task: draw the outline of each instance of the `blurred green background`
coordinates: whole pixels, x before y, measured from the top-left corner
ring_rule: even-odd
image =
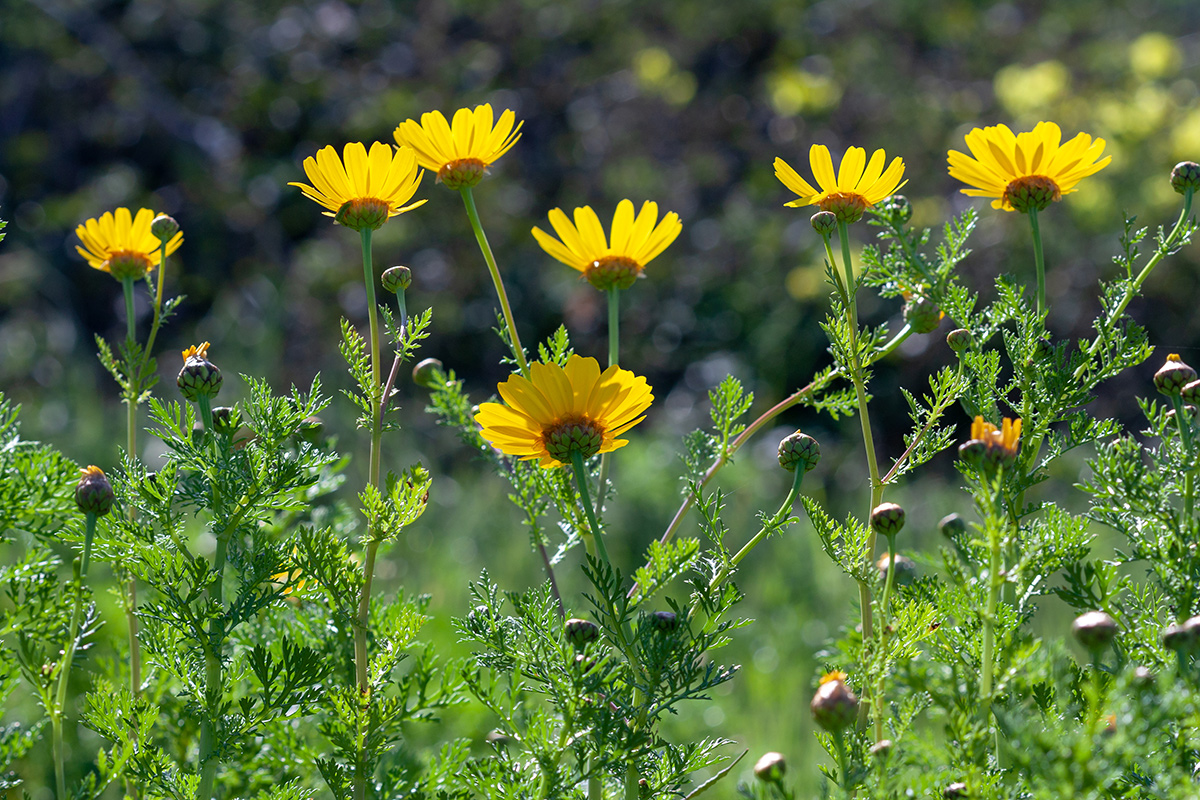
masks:
[[[1200,5],[1191,0],[988,3],[945,0],[676,2],[606,0],[461,2],[158,0],[0,0],[0,216],[11,221],[0,251],[0,389],[22,404],[25,436],[52,441],[80,463],[114,464],[122,440],[123,416],[114,385],[94,358],[94,334],[115,340],[125,332],[120,286],[75,255],[75,226],[117,206],[150,206],[178,218],[187,240],[169,266],[168,291],[188,295],[180,314],[160,339],[161,394],[172,398],[179,349],[205,339],[226,375],[225,403],[244,391],[238,372],[305,387],[319,371],[328,391],[349,385],[336,350],[338,317],[366,325],[356,235],[335,226],[286,182],[303,179],[301,160],[328,143],[388,141],[397,122],[487,101],[524,121],[523,137],[475,193],[514,303],[523,340],[531,344],[565,321],[581,354],[602,356],[606,348],[603,296],[542,252],[528,233],[553,208],[591,204],[606,221],[620,198],[651,199],[682,216],[685,231],[624,297],[622,365],[648,376],[658,400],[615,464],[620,494],[610,552],[627,569],[667,524],[678,502],[678,436],[707,420],[706,391],[732,372],[757,394],[754,416],[794,390],[829,361],[819,323],[827,308],[820,242],[771,170],[778,155],[806,174],[808,145],[881,147],[905,158],[915,225],[938,226],[971,203],[945,173],[945,155],[971,127],[1002,122],[1025,130],[1044,118],[1106,139],[1113,163],[1043,216],[1054,334],[1083,336],[1098,310],[1095,281],[1110,276],[1123,213],[1157,225],[1178,213],[1166,176],[1177,160],[1200,159]],[[727,692],[671,721],[674,736],[728,736],[751,751],[739,774],[765,749],[784,751],[805,790],[817,786],[807,705],[825,641],[856,616],[849,584],[831,569],[806,520],[756,554],[739,577],[752,624],[722,656],[744,667]],[[406,426],[384,458],[393,469],[420,458],[435,471],[432,509],[378,568],[386,584],[434,595],[432,635],[458,653],[447,616],[465,611],[465,582],[486,566],[504,587],[530,586],[541,574],[504,485],[486,474],[424,413],[422,391],[404,379],[400,388]],[[427,205],[386,225],[375,237],[378,268],[405,263],[415,272],[409,308],[434,307],[433,334],[423,351],[456,370],[479,400],[493,391],[503,350],[492,332],[496,301],[457,196],[425,177]],[[727,523],[744,538],[757,529],[754,510],[776,505],[787,489],[773,459],[778,438],[799,425],[820,438],[825,458],[805,484],[841,513],[865,502],[865,473],[856,426],[795,410],[755,441],[720,479],[729,497]],[[1158,270],[1130,311],[1149,327],[1154,345],[1197,362],[1199,249],[1194,245]],[[917,387],[952,356],[942,343],[949,321],[937,333],[912,339],[876,373],[876,430],[885,455],[899,454],[907,421],[897,386]],[[983,216],[965,269],[986,300],[995,275],[1010,272],[1032,281],[1032,257],[1025,220],[975,201]],[[891,496],[909,508],[911,555],[933,552],[936,520],[962,503],[948,457]],[[365,451],[349,402],[338,396],[325,421],[349,453]],[[1134,397],[1149,390],[1135,379],[1110,387],[1097,410],[1136,422]],[[899,303],[865,298],[863,318],[899,327]],[[447,719],[447,729],[481,737],[487,719]],[[142,436],[145,460],[157,455],[154,441]],[[874,234],[861,224],[852,233],[861,244]]]

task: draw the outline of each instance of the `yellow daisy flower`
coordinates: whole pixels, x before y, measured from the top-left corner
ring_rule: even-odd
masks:
[[[395,151],[389,144],[378,142],[372,143],[369,154],[364,143],[346,143],[341,159],[333,146],[327,146],[303,161],[305,173],[313,185],[292,181],[288,185],[299,187],[308,198],[329,209],[325,214],[344,226],[360,231],[365,228],[378,229],[387,219],[418,207],[427,201],[422,200],[406,205],[416,192],[422,177],[413,150],[402,147]]]
[[[999,449],[1005,456],[1016,456],[1022,424],[1021,418],[1014,419],[1004,418],[1000,429],[985,420],[980,416],[976,416],[972,422],[971,436],[972,440],[982,440],[989,449]]]
[[[505,110],[494,124],[492,106],[484,103],[473,110],[464,108],[456,111],[450,124],[439,110],[422,114],[420,124],[411,118],[399,124],[394,131],[394,137],[398,144],[412,148],[421,166],[436,173],[439,181],[454,190],[478,184],[491,165],[508,151],[520,137],[520,129],[523,123],[516,123],[513,110]]]
[[[865,210],[891,195],[908,181],[902,181],[905,166],[901,157],[895,157],[885,170],[886,153],[883,149],[876,150],[868,162],[864,148],[852,147],[848,149],[835,176],[832,159],[827,146],[814,144],[810,149],[810,166],[820,188],[814,188],[780,157],[774,161],[776,176],[787,188],[799,195],[798,199],[785,204],[790,207],[817,205],[822,210],[834,213],[840,221],[850,223],[858,220]]]
[[[599,289],[626,289],[641,275],[646,264],[658,255],[676,239],[682,229],[678,214],[670,211],[659,222],[657,204],[646,200],[635,219],[633,202],[625,198],[618,205],[613,219],[611,240],[607,239],[596,213],[588,206],[574,209],[574,225],[561,209],[553,209],[548,216],[559,240],[537,227],[532,228],[532,233],[544,250],[557,260],[583,273],[583,277]]]
[[[636,376],[630,371],[613,366],[601,372],[596,359],[572,355],[564,368],[556,364],[535,363],[530,365],[530,379],[515,374],[497,386],[504,403],[483,403],[475,419],[482,427],[482,437],[503,453],[527,460],[538,459],[542,468],[571,464],[576,453],[584,458],[618,449],[628,443],[618,437],[644,419],[644,413],[654,398],[645,377]]]
[[[1108,166],[1111,156],[1098,160],[1105,147],[1105,140],[1082,133],[1062,145],[1060,127],[1052,122],[1039,122],[1032,131],[1015,134],[1005,125],[974,129],[964,136],[971,156],[955,150],[948,151],[949,175],[975,188],[960,190],[966,195],[993,198],[992,207],[1009,211],[1042,210],[1065,195],[1075,191],[1076,183]]]
[[[141,208],[134,217],[128,208],[120,207],[114,212],[106,212],[98,219],[89,219],[75,230],[83,246],[75,246],[78,253],[86,259],[91,267],[108,273],[118,280],[143,278],[157,263],[156,252],[162,244],[150,229],[157,214],[150,209]],[[178,232],[166,243],[166,255],[174,254],[183,241],[183,232]]]

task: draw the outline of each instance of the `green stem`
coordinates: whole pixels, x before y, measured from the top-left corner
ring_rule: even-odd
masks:
[[[730,560],[728,564],[722,566],[710,582],[710,590],[715,588],[730,575],[733,570],[754,550],[757,545],[781,524],[783,520],[790,516],[794,502],[799,493],[805,472],[801,466],[794,471],[793,481],[788,494],[776,514],[765,523],[761,528]]]
[[[157,285],[151,330],[143,356],[143,362],[149,359],[161,324],[161,313],[165,279],[166,253],[166,242],[163,242],[159,250],[160,255],[157,279]]]
[[[382,397],[381,374],[379,359],[379,335],[372,251],[372,230],[364,227],[360,232],[363,258],[364,282],[367,293],[372,374],[372,391],[376,397],[372,422],[367,485],[379,487],[381,470],[382,415],[386,398]],[[374,569],[379,542],[375,536],[375,531],[369,530],[366,554],[363,563],[362,585],[354,628],[354,648],[356,685],[360,696],[359,731],[359,758],[365,750],[365,713],[370,704],[369,665],[367,638],[370,621],[370,598]],[[354,797],[358,800],[365,799],[367,778],[365,764],[360,763],[356,766],[353,783]],[[402,314],[406,311],[402,293],[397,295]]]
[[[1185,461],[1189,466],[1185,473],[1184,500],[1184,514],[1183,525],[1185,537],[1190,535],[1190,528],[1192,523],[1194,508],[1194,468],[1192,430],[1192,423],[1186,412],[1187,407],[1183,402],[1179,393],[1169,395],[1175,412],[1175,418],[1185,452]]]
[[[851,378],[854,385],[870,480],[870,504],[867,510],[867,516],[881,503],[883,491],[873,440],[873,433],[868,409],[867,394],[863,376],[864,368],[858,347],[857,314],[856,294],[851,259],[847,224],[839,219],[838,228],[849,300],[847,307],[849,344],[851,352]],[[870,590],[866,582],[860,580],[858,584],[862,619],[862,632],[864,641],[870,640],[873,635],[873,628]],[[870,568],[875,553],[876,535],[873,529],[869,535],[867,550],[864,555],[866,569]]]
[[[1037,313],[1040,320],[1047,313],[1044,253],[1038,218],[1038,211],[1036,207],[1031,207],[1028,212],[1033,238],[1037,279]]]
[[[525,377],[529,377],[529,369],[524,350],[521,345],[508,297],[491,248],[481,224],[475,204],[471,187],[465,186],[460,189],[473,231],[486,262],[499,300],[508,330],[513,351],[521,372]]]
[[[611,568],[611,562],[609,558],[601,529],[591,501],[588,480],[581,453],[576,451],[572,453],[572,463],[583,506],[590,530],[584,537],[586,547],[591,539],[595,547],[588,546],[588,553],[597,557],[607,566]]]
[[[850,799],[853,795],[849,782],[848,758],[844,740],[844,734],[842,730],[833,731],[833,736],[838,759],[839,771],[839,779],[846,797]]]
[[[616,288],[610,288],[607,293],[608,297],[608,310],[609,340],[608,367],[617,366],[619,358],[619,310],[620,290]],[[606,498],[609,477],[611,453],[601,454],[599,479],[596,504],[596,513],[597,517],[601,516]]]
[[[122,284],[126,308],[127,324],[127,343],[131,345],[135,342],[136,330],[135,309],[132,278],[124,278]]]
[[[882,601],[880,607],[881,647],[881,661],[886,664],[888,641],[888,624],[890,613],[890,601],[895,579],[895,536],[891,535],[887,537],[888,547],[888,564]],[[883,740],[884,695],[885,671],[881,668],[878,675],[874,699],[875,712],[874,727],[875,738],[877,742]]]
[[[83,602],[83,580],[87,575],[97,518],[95,513],[87,512],[85,535],[82,555],[73,565],[73,581],[76,593],[68,637],[59,674],[55,700],[51,713],[57,799],[62,800],[67,797],[65,774],[65,753],[63,735],[63,718],[65,711],[70,673],[77,647],[78,632]]]
[[[1190,215],[1193,201],[1193,190],[1189,188],[1185,191],[1183,207],[1177,221],[1172,230],[1126,290],[1122,298],[1105,319],[1095,338],[1085,350],[1088,357],[1077,369],[1073,377],[1077,380],[1081,378],[1105,340],[1107,333],[1123,314],[1128,305],[1138,293],[1141,286],[1153,270],[1168,254],[1183,230]]]
[[[993,685],[995,663],[995,626],[999,600],[1004,581],[1002,553],[1001,528],[1002,523],[997,513],[995,496],[990,496],[990,510],[987,516],[987,528],[989,555],[988,582],[988,596],[986,608],[983,618],[983,637],[981,657],[981,691],[985,722],[990,727],[992,723]],[[997,733],[997,758],[999,758],[998,739]],[[988,487],[987,492],[991,493],[993,489]]]
[[[221,615],[209,621],[208,645],[205,649],[205,715],[201,725],[200,756],[201,778],[197,800],[210,800],[213,796],[214,785],[218,766],[216,738],[216,726],[219,719],[222,691],[221,655],[224,639],[223,620],[223,572],[225,567],[229,537],[233,530],[228,526],[222,534],[218,535],[213,567],[214,574],[209,587],[210,600]]]

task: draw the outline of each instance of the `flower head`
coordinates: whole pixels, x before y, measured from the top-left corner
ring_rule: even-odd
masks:
[[[980,416],[975,416],[971,429],[971,438],[959,448],[960,456],[970,463],[993,467],[1013,462],[1017,454],[1022,422],[1020,418],[1014,420],[1004,417],[1001,429],[986,421]]]
[[[676,239],[682,229],[678,214],[671,212],[658,221],[658,204],[646,200],[635,218],[633,203],[626,198],[618,204],[611,228],[611,237],[607,239],[596,213],[588,205],[574,210],[574,225],[561,209],[553,209],[549,214],[550,221],[559,238],[555,238],[537,227],[532,228],[532,233],[544,250],[554,258],[582,273],[584,278],[601,290],[627,288],[641,275],[646,264],[658,255]]]
[[[106,515],[111,510],[114,500],[113,488],[102,469],[94,465],[90,465],[81,471],[81,475],[75,490],[75,499],[78,507],[81,511],[99,516]]]
[[[949,175],[975,188],[960,190],[970,196],[991,197],[993,208],[1024,212],[1043,209],[1073,191],[1080,180],[1097,172],[1109,164],[1111,155],[1098,160],[1105,147],[1105,140],[1081,133],[1062,145],[1060,128],[1054,122],[1039,122],[1032,131],[1015,134],[1004,124],[974,129],[964,137],[972,156],[953,150],[948,153]]]
[[[328,209],[325,213],[341,224],[354,230],[377,229],[389,218],[411,210],[427,202],[422,200],[406,205],[416,192],[422,178],[413,150],[402,147],[395,151],[390,145],[378,142],[372,144],[369,153],[363,143],[345,144],[342,159],[331,145],[318,151],[315,158],[307,157],[303,163],[305,172],[313,186],[294,181],[288,184],[300,188],[306,196]]]
[[[76,247],[77,252],[86,259],[91,267],[109,273],[119,280],[140,279],[152,269],[157,261],[153,257],[163,243],[152,233],[151,226],[157,214],[150,209],[141,208],[134,217],[128,208],[120,207],[114,212],[106,212],[98,219],[89,219],[75,230],[83,245]],[[173,254],[183,242],[182,232],[178,232],[166,242],[166,256]]]
[[[875,150],[868,163],[864,148],[852,147],[848,149],[835,176],[831,155],[827,147],[815,144],[810,149],[810,166],[820,188],[816,189],[780,157],[774,163],[777,178],[789,189],[799,195],[798,199],[785,204],[790,207],[815,205],[836,215],[839,221],[850,223],[858,220],[864,211],[892,194],[903,185],[904,163],[900,157],[895,157],[885,170],[886,153],[881,149]]]
[[[495,123],[491,104],[483,104],[473,110],[464,108],[456,111],[450,124],[439,110],[423,114],[420,122],[410,119],[398,125],[393,135],[398,144],[412,148],[421,166],[435,172],[439,181],[453,189],[474,186],[480,181],[490,165],[506,153],[520,137],[520,129],[523,123],[516,123],[514,111],[505,110]]]
[[[176,383],[185,399],[191,402],[197,402],[200,396],[211,398],[218,394],[223,382],[223,378],[220,369],[207,359],[209,342],[204,342],[199,345],[193,345],[182,351],[184,362]]]
[[[535,363],[530,365],[530,379],[515,374],[497,387],[505,403],[483,403],[475,419],[482,427],[482,437],[502,452],[526,460],[538,459],[542,468],[571,464],[576,453],[583,458],[617,449],[627,444],[620,436],[644,419],[644,412],[654,399],[645,377],[636,376],[631,372],[613,365],[601,373],[596,359],[572,355],[564,368],[554,363]]]

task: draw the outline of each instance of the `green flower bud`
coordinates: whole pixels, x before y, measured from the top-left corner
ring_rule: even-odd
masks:
[[[668,611],[657,611],[649,614],[649,621],[653,628],[658,631],[664,633],[676,630],[679,624],[677,616],[674,612]]]
[[[795,472],[798,466],[805,473],[812,470],[818,463],[820,459],[820,447],[818,442],[812,437],[798,430],[781,440],[778,450],[778,460],[781,467],[790,472]]]
[[[905,586],[911,585],[916,580],[917,572],[917,565],[912,559],[902,555],[895,555],[895,562],[896,575],[894,581],[894,585]],[[876,565],[881,580],[886,583],[889,563],[889,555],[885,553],[877,560]]]
[[[943,791],[942,796],[947,800],[959,800],[962,798],[968,798],[969,794],[967,784],[963,782],[956,782],[951,784]]]
[[[915,333],[922,334],[930,333],[937,329],[944,314],[937,305],[930,300],[920,296],[914,295],[907,300],[904,307],[904,318]]]
[[[1180,194],[1184,194],[1189,188],[1195,192],[1200,189],[1200,164],[1190,161],[1185,161],[1177,164],[1172,171],[1170,179],[1173,189]]]
[[[812,227],[818,234],[824,238],[829,238],[837,229],[837,215],[830,211],[820,211],[813,215],[810,220]]]
[[[177,221],[173,217],[164,214],[160,214],[153,219],[150,230],[155,237],[162,242],[168,242],[180,231],[180,227]]]
[[[879,505],[871,512],[870,519],[871,528],[878,534],[890,537],[895,536],[905,525],[905,513],[903,508],[897,504],[888,502]]]
[[[1161,633],[1161,640],[1165,648],[1181,653],[1185,653],[1192,649],[1194,642],[1193,632],[1186,629],[1184,625],[1173,624],[1164,628]]]
[[[213,425],[216,432],[225,435],[230,435],[235,431],[240,423],[240,414],[233,408],[222,406],[211,408]]]
[[[323,433],[323,421],[321,417],[313,415],[302,420],[297,431],[297,436],[302,440],[310,443],[315,444],[321,440]]]
[[[442,362],[435,358],[426,358],[414,366],[412,373],[413,382],[417,385],[426,388],[434,388],[439,382],[439,375],[443,374],[444,368]]]
[[[512,742],[512,737],[502,730],[497,728],[489,732],[485,738],[488,743],[497,748],[506,747]]]
[[[202,395],[211,398],[218,394],[222,384],[221,371],[207,359],[208,341],[200,345],[191,347],[183,351],[184,365],[177,378],[178,387],[186,400],[194,403]]]
[[[824,677],[810,704],[810,709],[816,722],[823,728],[831,732],[841,731],[855,722],[858,714],[859,700],[844,682],[844,673],[834,672]]]
[[[384,271],[381,277],[381,285],[387,291],[393,294],[397,294],[401,291],[407,290],[411,285],[412,281],[411,270],[405,266],[394,266]]]
[[[1180,359],[1177,354],[1169,354],[1164,365],[1154,374],[1154,383],[1158,391],[1168,396],[1180,395],[1183,387],[1198,379],[1196,371]]]
[[[946,341],[951,350],[956,353],[961,353],[973,347],[974,343],[973,335],[966,329],[961,328],[953,330],[947,334]]]
[[[775,752],[767,752],[756,763],[753,769],[756,778],[766,783],[779,783],[786,772],[786,762],[782,754]]]
[[[882,739],[874,744],[869,751],[871,755],[880,758],[885,758],[893,748],[894,744],[891,739]]]
[[[578,618],[571,618],[566,621],[564,628],[567,641],[577,648],[582,648],[587,644],[598,640],[601,631],[597,624],[589,620]]]
[[[965,521],[956,513],[951,513],[942,518],[939,522],[939,529],[943,536],[949,539],[952,539],[965,533],[967,529]]]
[[[1093,653],[1098,653],[1110,645],[1118,633],[1118,626],[1111,616],[1102,611],[1092,611],[1077,617],[1072,626],[1072,631],[1076,639],[1087,649]]]
[[[81,476],[75,490],[75,499],[77,506],[81,512],[94,514],[98,517],[110,513],[114,500],[114,493],[111,485],[102,469],[90,464],[86,469],[81,470]]]

